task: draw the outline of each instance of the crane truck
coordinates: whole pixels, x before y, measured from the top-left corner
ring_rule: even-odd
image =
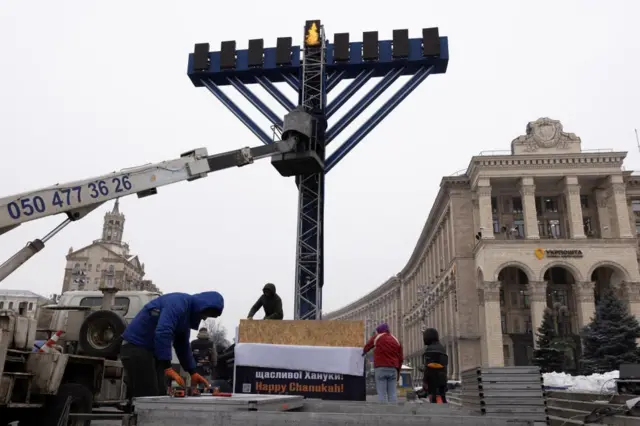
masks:
[[[103,406],[123,406],[127,397],[122,365],[118,359],[120,336],[126,326],[126,316],[119,312],[116,300],[127,295],[115,297],[117,289],[103,289],[104,298],[99,306],[89,307],[71,303],[67,306],[63,303],[49,308],[65,312],[65,331],[68,335],[64,344],[52,351],[34,350],[36,322],[15,311],[0,310],[0,426],[29,424],[54,425],[62,424],[89,425],[91,420],[111,418],[115,415],[96,411]],[[264,158],[280,158],[304,148],[308,135],[294,130],[301,120],[299,111],[289,131],[283,131],[281,139],[267,145],[243,148],[210,156],[205,148],[199,148],[185,153],[176,159],[126,169],[78,181],[55,185],[6,197],[0,199],[0,236],[27,222],[58,214],[67,215],[63,222],[42,238],[31,241],[0,266],[1,282],[41,250],[50,239],[72,222],[80,220],[107,201],[135,194],[140,198],[156,194],[160,187],[184,181],[192,181],[206,177],[210,173],[234,167],[242,167]],[[141,292],[140,297],[150,299],[158,295]],[[57,330],[47,330],[53,334]]]

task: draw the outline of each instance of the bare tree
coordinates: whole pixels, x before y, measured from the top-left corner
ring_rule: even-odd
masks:
[[[203,325],[201,326],[206,328],[216,348],[221,347],[227,348],[230,344],[227,338],[227,331],[225,327],[219,322],[213,318],[209,318],[203,321]]]

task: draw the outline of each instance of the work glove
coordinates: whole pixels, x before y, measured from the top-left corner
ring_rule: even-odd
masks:
[[[207,388],[211,387],[210,386],[209,382],[202,376],[201,375],[197,373],[193,373],[191,376],[191,385],[193,386],[197,386],[198,384],[202,384]]]
[[[165,377],[166,376],[170,378],[175,381],[181,387],[185,387],[185,383],[183,378],[172,368],[168,368],[164,370]]]

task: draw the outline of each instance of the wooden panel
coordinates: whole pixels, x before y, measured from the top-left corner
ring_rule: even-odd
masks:
[[[364,345],[364,321],[296,320],[241,320],[238,335],[239,343],[257,343],[291,345],[344,347],[360,347]]]

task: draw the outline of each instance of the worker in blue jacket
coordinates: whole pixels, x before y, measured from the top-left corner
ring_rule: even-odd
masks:
[[[170,293],[159,297],[146,304],[127,327],[122,336],[121,359],[125,370],[129,397],[157,396],[166,394],[168,378],[174,380],[181,386],[185,385],[184,380],[171,366],[173,347],[183,369],[190,374],[192,385],[203,384],[208,387],[209,385],[206,379],[196,372],[196,365],[190,346],[190,338],[191,330],[198,330],[200,322],[210,317],[216,318],[221,315],[224,307],[224,300],[221,294],[213,291],[191,295],[183,293]]]

